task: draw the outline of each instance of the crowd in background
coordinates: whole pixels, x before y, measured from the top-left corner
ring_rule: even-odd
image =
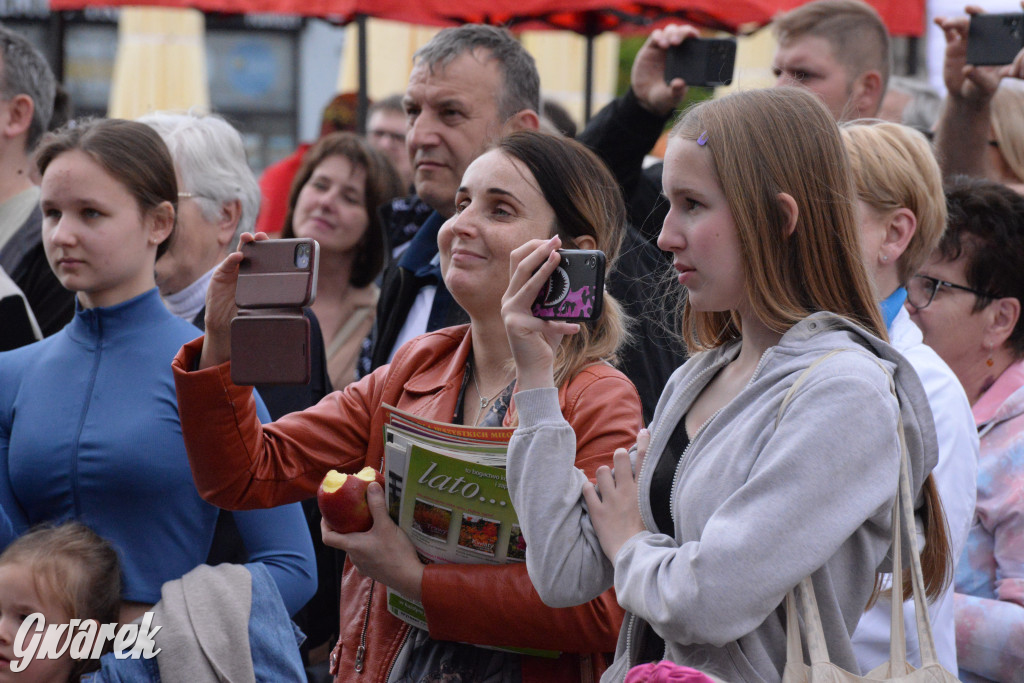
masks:
[[[945,35],[944,94],[892,73],[889,36],[878,14],[861,0],[814,0],[775,19],[774,88],[735,92],[679,111],[689,86],[664,76],[668,51],[700,33],[680,24],[654,30],[635,57],[628,89],[580,129],[554,102],[543,101],[535,60],[507,30],[479,24],[443,30],[415,54],[407,91],[372,103],[364,136],[356,132],[354,97],[340,94],[325,107],[320,137],[255,178],[238,131],[217,114],[155,112],[137,120],[77,119],[37,46],[0,28],[0,681],[213,681],[236,675],[256,681],[780,681],[805,660],[787,649],[787,632],[810,630],[787,615],[788,598],[811,587],[830,661],[852,673],[881,672],[889,661],[892,618],[902,603],[910,662],[968,681],[1024,681],[1024,52],[1003,66],[967,63],[969,16],[937,19]],[[383,469],[385,404],[437,422],[516,429],[508,448],[507,485],[527,543],[526,562],[501,565],[423,563],[406,534],[387,516],[382,488],[370,485],[371,531],[341,535],[321,521],[314,496],[328,470]],[[311,380],[307,384],[240,386],[231,381],[232,323],[242,244],[286,237],[315,238],[320,252],[316,300],[307,310]],[[63,656],[13,673],[18,629],[34,611],[56,624],[76,619],[128,625],[152,611],[164,629],[164,653],[152,661]],[[599,249],[607,256],[603,309],[593,321],[543,320],[530,308],[560,260],[558,249]],[[892,609],[894,507],[900,480],[911,494],[926,615],[907,589]],[[423,604],[427,629],[411,626],[388,611],[388,589]],[[651,164],[650,150],[667,131],[666,157]]]

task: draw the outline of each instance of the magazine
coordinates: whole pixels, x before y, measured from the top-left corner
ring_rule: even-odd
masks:
[[[505,473],[507,446],[513,432],[512,428],[480,428],[433,422],[385,405],[384,425],[386,496],[390,517],[407,533],[423,562],[500,564],[525,561],[525,541],[509,496]],[[420,629],[427,629],[423,605],[404,597],[389,588],[387,592],[388,610],[395,616]],[[536,656],[557,656],[557,652],[515,649]]]

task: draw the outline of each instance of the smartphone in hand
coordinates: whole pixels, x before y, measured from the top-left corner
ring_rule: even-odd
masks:
[[[1008,14],[980,14],[972,15],[969,23],[966,58],[966,64],[982,66],[1006,65],[1011,63],[1024,47],[1024,13],[1010,13]]]
[[[669,47],[666,59],[665,79],[666,84],[675,78],[682,78],[688,86],[711,86],[728,85],[732,82],[734,70],[736,49],[736,41],[732,39],[706,38],[688,38],[678,45]]]
[[[560,262],[541,290],[531,309],[534,317],[567,321],[595,321],[602,313],[606,262],[606,255],[598,250],[568,250],[558,250]]]
[[[306,238],[253,241],[243,245],[236,295],[238,314],[231,322],[231,375],[233,383],[241,385],[266,384],[307,384],[310,380],[310,323],[303,313],[303,307],[312,304],[315,299],[320,245],[314,240]]]

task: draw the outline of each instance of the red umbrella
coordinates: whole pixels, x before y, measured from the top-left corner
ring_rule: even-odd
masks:
[[[617,0],[518,0],[511,2],[500,0],[421,0],[417,2],[408,0],[50,0],[51,10],[76,10],[91,6],[150,5],[172,7],[189,7],[212,13],[278,13],[320,17],[344,23],[363,15],[423,25],[456,25],[464,23],[485,23],[514,26],[518,29],[566,29],[585,35],[594,35],[607,31],[632,32],[649,30],[653,26],[670,21],[688,22],[704,27],[736,33],[748,32],[769,22],[778,13],[805,4],[808,0],[652,0],[638,2]],[[879,12],[892,34],[918,37],[924,34],[926,18],[924,0],[868,0]]]
[[[507,26],[516,30],[555,29],[570,30],[587,37],[585,76],[585,114],[589,118],[592,96],[593,37],[607,31],[626,33],[648,32],[659,25],[671,22],[681,22],[737,34],[748,33],[770,22],[777,13],[805,4],[808,0],[650,0],[643,1],[603,0],[451,0],[50,0],[51,10],[79,10],[87,6],[146,5],[193,8],[212,13],[280,13],[319,17],[343,24],[367,16],[415,24],[446,26],[477,23]],[[879,12],[893,35],[921,36],[926,29],[925,0],[868,0]],[[360,62],[359,66],[360,122],[364,122],[366,105],[365,40],[365,22],[359,21]]]

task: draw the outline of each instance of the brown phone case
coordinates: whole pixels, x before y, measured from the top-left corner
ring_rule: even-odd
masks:
[[[317,241],[307,238],[256,240],[241,247],[244,258],[240,265],[235,300],[238,308],[299,308],[312,304],[316,294],[316,274],[318,269],[319,247]]]
[[[296,313],[292,311],[269,312],[235,317],[231,323],[231,381],[238,385],[273,384],[308,384],[311,376],[310,353],[310,323],[300,310]]]

